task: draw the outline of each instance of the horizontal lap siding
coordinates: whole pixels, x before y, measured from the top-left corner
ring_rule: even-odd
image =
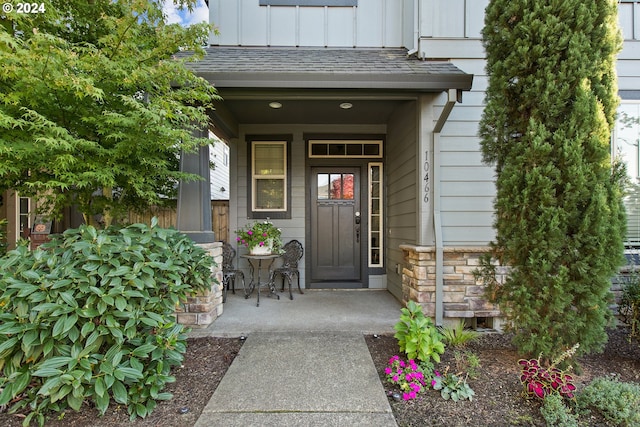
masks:
[[[463,93],[462,103],[455,105],[442,131],[440,139],[441,155],[441,211],[443,239],[445,246],[484,246],[494,238],[493,221],[493,200],[495,195],[494,172],[493,167],[485,165],[482,161],[478,131],[479,120],[482,116],[487,79],[485,73],[484,51],[478,39],[442,39],[426,41],[426,55],[449,59],[458,67],[467,73],[474,74],[473,90]],[[438,101],[445,101],[442,96]]]
[[[619,55],[617,63],[618,85],[619,90],[640,90],[640,41],[625,40],[625,43],[623,49]]]
[[[416,167],[416,104],[412,102],[400,107],[392,116],[388,124],[387,139],[385,149],[386,154],[385,173],[386,178],[387,206],[386,240],[388,260],[387,265],[387,286],[390,292],[398,299],[402,299],[402,281],[395,268],[396,264],[404,264],[403,255],[399,248],[401,244],[412,244],[416,242],[417,231],[416,204],[417,185],[418,181]]]

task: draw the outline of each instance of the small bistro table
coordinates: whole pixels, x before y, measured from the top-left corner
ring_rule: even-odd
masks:
[[[256,287],[258,288],[257,299],[257,306],[259,306],[260,300],[260,287],[266,285],[269,287],[269,296],[275,295],[279,301],[280,297],[276,292],[275,285],[272,279],[272,265],[275,259],[280,257],[280,254],[258,255],[245,254],[239,256],[248,260],[251,270],[251,280],[247,290],[245,288],[245,299],[248,299]],[[267,281],[263,283],[260,276],[263,269],[267,269]],[[265,262],[263,267],[263,261]]]

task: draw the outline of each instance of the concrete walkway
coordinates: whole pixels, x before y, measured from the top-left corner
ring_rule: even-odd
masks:
[[[400,314],[400,303],[385,291],[305,291],[304,295],[294,294],[294,301],[289,300],[286,292],[281,294],[281,300],[261,298],[260,308],[255,306],[255,296],[246,300],[238,293],[234,296],[229,294],[223,315],[208,328],[194,331],[189,336],[247,336],[246,341],[197,422],[196,427],[224,426],[397,426],[364,339],[364,334],[392,333]]]

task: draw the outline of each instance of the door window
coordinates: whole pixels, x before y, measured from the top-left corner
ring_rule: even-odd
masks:
[[[318,200],[354,200],[354,175],[349,173],[319,173],[317,176],[317,196]]]

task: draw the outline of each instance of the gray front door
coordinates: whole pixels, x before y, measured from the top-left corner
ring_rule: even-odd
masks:
[[[311,211],[311,238],[312,242],[311,261],[311,282],[316,282],[315,287],[322,287],[322,281],[331,288],[331,282],[337,287],[353,286],[361,288],[360,249],[361,234],[360,195],[360,169],[352,167],[338,168],[323,168],[312,168]]]

